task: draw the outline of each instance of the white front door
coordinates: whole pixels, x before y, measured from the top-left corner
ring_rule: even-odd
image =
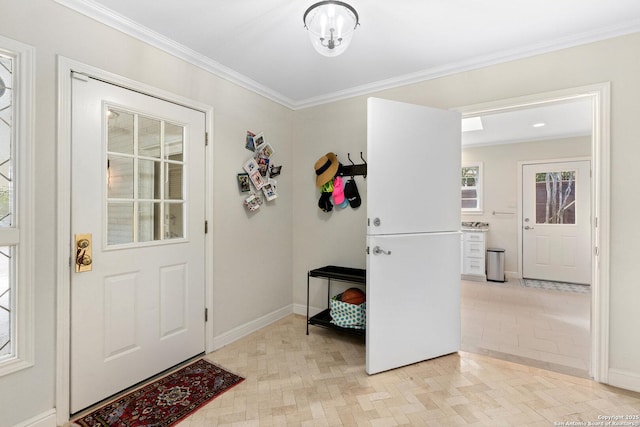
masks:
[[[79,75],[72,76],[72,224],[72,252],[85,271],[76,272],[76,262],[72,262],[71,299],[71,413],[76,412],[171,367],[204,351],[204,297],[205,293],[204,238],[205,203],[204,181],[205,171],[205,114],[191,109]],[[75,238],[91,241],[77,244]]]
[[[523,278],[587,284],[591,284],[590,183],[590,160],[580,161],[560,162],[522,165],[522,194]]]
[[[366,371],[371,374],[455,352],[460,346],[460,221],[461,123],[460,113],[372,98],[368,103],[367,154],[367,208],[368,224],[367,286]]]

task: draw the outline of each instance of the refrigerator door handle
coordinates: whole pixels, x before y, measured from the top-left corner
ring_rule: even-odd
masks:
[[[382,249],[378,246],[375,246],[373,249],[373,253],[374,255],[378,255],[382,254],[389,255],[391,254],[391,251],[386,251]]]

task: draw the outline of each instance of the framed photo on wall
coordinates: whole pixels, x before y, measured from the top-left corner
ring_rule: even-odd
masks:
[[[256,169],[251,173],[249,175],[251,181],[256,189],[256,190],[260,190],[265,184],[265,182],[263,178],[260,173],[260,171]]]
[[[275,183],[271,181],[270,181],[264,185],[262,189],[262,190],[267,201],[271,201],[277,198],[278,197],[277,193],[277,189]]]
[[[271,145],[267,143],[263,143],[263,144],[258,147],[260,148],[257,148],[257,157],[264,158],[269,158],[274,154],[274,150]]]
[[[260,174],[264,177],[266,177],[268,172],[269,168],[270,159],[267,157],[258,157],[255,159],[260,171]]]
[[[254,140],[255,135],[253,132],[247,131],[246,138],[245,148],[251,151],[255,151],[255,147]]]
[[[259,196],[255,195],[256,194],[252,194],[246,198],[244,203],[246,208],[250,211],[255,211],[259,209],[261,204],[261,200],[260,200]]]
[[[239,173],[237,176],[239,188],[240,192],[249,192],[250,190],[250,181],[249,174],[247,173]]]
[[[248,174],[252,174],[254,171],[258,171],[259,169],[258,165],[255,159],[252,158],[246,162],[243,166],[243,168]]]
[[[279,175],[280,175],[282,166],[271,165],[270,167],[270,171],[269,176],[271,177],[275,177]]]
[[[264,138],[264,133],[260,132],[261,133],[256,134],[253,138],[255,150],[259,150],[260,146],[266,143],[265,136]]]

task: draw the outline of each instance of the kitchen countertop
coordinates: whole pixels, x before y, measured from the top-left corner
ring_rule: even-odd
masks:
[[[461,231],[466,232],[487,232],[489,229],[489,225],[488,223],[480,222],[467,222],[463,221],[461,224]]]

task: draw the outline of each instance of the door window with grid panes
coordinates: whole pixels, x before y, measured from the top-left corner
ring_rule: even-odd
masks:
[[[185,237],[184,227],[185,201],[183,196],[184,155],[184,126],[155,118],[118,108],[110,107],[107,114],[108,121],[107,150],[107,246],[126,245],[181,239]]]
[[[536,224],[576,224],[576,171],[554,171],[548,172],[536,173],[535,177],[536,219]]]

